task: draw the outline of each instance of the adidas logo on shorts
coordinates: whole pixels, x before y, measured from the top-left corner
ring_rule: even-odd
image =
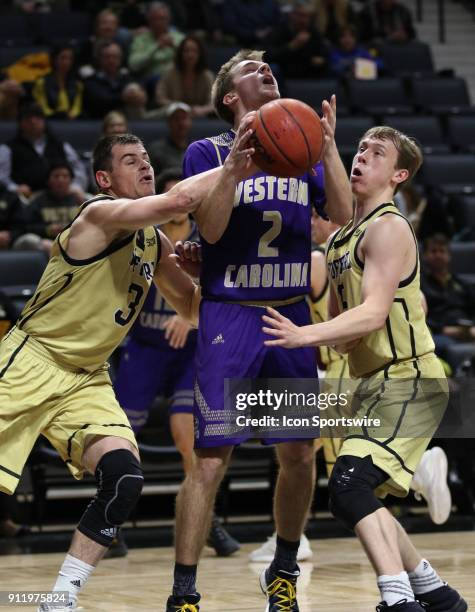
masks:
[[[117,529],[114,527],[110,528],[108,528],[101,530],[101,534],[113,538],[115,537],[117,533]]]
[[[225,342],[222,334],[220,334],[212,341],[212,345],[221,344],[222,344]]]

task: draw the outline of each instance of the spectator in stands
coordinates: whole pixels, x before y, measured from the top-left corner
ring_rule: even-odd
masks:
[[[5,121],[17,120],[19,107],[21,105],[22,101],[25,96],[25,92],[23,86],[15,80],[7,78],[0,82],[0,120]]]
[[[83,78],[92,74],[94,65],[100,48],[107,42],[115,42],[121,47],[124,57],[127,57],[128,50],[132,37],[127,28],[120,27],[119,17],[110,9],[103,9],[97,14],[94,24],[94,33],[82,47],[79,56],[79,64],[82,68],[81,75]]]
[[[98,69],[94,75],[87,79],[85,83],[84,102],[85,109],[88,115],[93,118],[101,118],[110,111],[121,109],[123,102],[122,93],[127,84],[131,82],[127,69],[122,66],[122,52],[120,46],[116,43],[110,42],[104,44],[99,48],[98,55]]]
[[[396,42],[404,42],[414,39],[416,35],[412,20],[412,16],[408,8],[399,2],[399,0],[372,0],[360,13],[360,34],[362,41],[367,42],[378,43],[383,41]]]
[[[317,29],[323,37],[335,44],[337,44],[342,30],[346,29],[350,26],[355,24],[355,14],[348,0],[313,0],[313,4],[315,12],[315,24]]]
[[[75,177],[74,186],[80,189],[85,189],[87,185],[87,175],[84,167],[77,153],[69,143],[63,142],[47,130],[46,123],[43,111],[37,103],[29,103],[20,109],[18,120],[18,131],[16,136],[4,145],[0,145],[0,179],[9,189],[26,198],[30,197],[33,192],[46,188],[49,165],[54,162],[60,160],[67,161],[72,166]]]
[[[314,26],[314,14],[312,6],[306,0],[300,0],[294,4],[287,20],[276,29],[268,39],[268,46],[269,50],[266,59],[270,62],[278,63],[284,77],[291,78],[312,78],[320,76],[325,72],[327,67],[328,53],[323,39]]]
[[[223,8],[222,17],[222,23],[224,32],[234,37],[239,44],[252,47],[257,45],[261,45],[266,38],[270,35],[274,27],[277,26],[280,20],[280,9],[276,0],[227,0]]]
[[[123,134],[128,132],[128,125],[126,116],[122,112],[116,111],[111,111],[104,117],[102,125],[101,136],[109,136],[115,134]]]
[[[176,49],[184,36],[181,32],[170,26],[170,11],[167,5],[161,2],[154,2],[148,7],[147,18],[149,30],[136,36],[131,45],[129,59],[129,69],[140,78],[151,80],[154,84],[172,64]]]
[[[445,202],[445,198],[442,193],[436,190],[432,190],[426,194],[409,184],[402,187],[395,196],[394,201],[403,214],[408,218],[411,223],[418,240],[422,241],[438,232],[445,235],[452,234],[452,222],[448,215]]]
[[[343,76],[348,77],[355,77],[355,64],[358,59],[363,59],[373,62],[377,67],[381,67],[380,60],[375,59],[368,50],[358,44],[356,29],[350,25],[341,30],[338,36],[338,41],[336,46],[330,51],[329,60],[329,71],[335,76],[339,77]]]
[[[424,240],[423,253],[423,272],[421,276],[421,289],[427,301],[428,309],[427,322],[433,334],[437,354],[447,360],[447,347],[456,342],[475,342],[475,302],[473,292],[470,287],[457,276],[451,273],[450,266],[451,259],[448,240],[444,234],[436,234]]]
[[[75,55],[72,47],[63,45],[53,48],[50,55],[51,72],[35,81],[32,92],[33,97],[43,110],[46,117],[57,119],[75,119],[82,113],[83,91],[83,83],[76,78],[75,71]]]
[[[67,162],[58,162],[51,165],[48,174],[47,188],[33,198],[26,208],[25,223],[26,234],[17,241],[15,248],[31,248],[49,251],[53,243],[54,238],[69,224],[73,221],[78,211],[78,206],[88,198],[84,193],[78,193],[72,186],[73,175],[72,170]]]
[[[163,139],[151,143],[148,149],[150,159],[156,174],[170,167],[181,167],[184,154],[190,142],[190,134],[192,126],[192,112],[189,105],[179,102],[171,104],[167,109],[167,115],[168,135]]]
[[[14,242],[20,235],[24,233],[25,229],[24,209],[21,200],[15,192],[9,191],[3,183],[0,183],[0,250],[5,250],[11,247]]]
[[[122,97],[123,103],[123,111],[128,120],[144,120],[160,118],[164,116],[164,110],[155,108],[150,110],[147,109],[148,103],[148,96],[144,87],[138,83],[130,83],[124,88]]]
[[[211,102],[211,89],[214,79],[213,73],[207,69],[204,45],[198,37],[188,36],[182,40],[177,50],[175,58],[175,65],[168,70],[158,84],[156,91],[156,101],[159,107],[164,107],[175,101],[183,102],[191,106],[193,117],[203,117],[214,111]]]

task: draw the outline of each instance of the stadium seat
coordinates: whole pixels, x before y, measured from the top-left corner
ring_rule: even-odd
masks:
[[[60,11],[55,10],[48,13],[38,13],[34,15],[34,26],[41,42],[47,44],[56,43],[66,43],[75,44],[87,40],[91,33],[91,17],[89,14],[80,12]]]
[[[396,78],[383,78],[374,81],[354,80],[350,80],[349,85],[349,92],[350,104],[355,111],[360,113],[380,116],[398,114],[411,114],[412,110],[412,105],[410,100],[404,89],[401,80]]]
[[[72,121],[49,121],[48,124],[50,130],[61,140],[70,144],[80,154],[92,151],[96,142],[100,136],[101,122],[92,120],[76,120]]]
[[[475,116],[454,116],[449,118],[448,125],[449,141],[456,150],[465,151],[475,153]]]
[[[347,115],[349,111],[347,96],[340,83],[337,79],[320,79],[316,80],[300,79],[290,79],[286,81],[286,96],[290,98],[296,98],[306,103],[321,112],[321,106],[324,99],[330,100],[332,94],[336,94],[337,98],[337,109],[338,115]]]
[[[451,242],[450,246],[451,258],[451,269],[456,274],[473,274],[474,270],[475,254],[475,241],[469,242]]]
[[[191,134],[191,140],[193,141],[216,135],[230,129],[231,125],[222,120],[217,118],[205,118],[201,119],[194,119]]]
[[[0,254],[0,289],[15,302],[26,302],[35,290],[47,263],[47,258],[45,253],[38,251],[2,251]]]
[[[404,43],[393,43],[387,42],[381,46],[381,53],[384,65],[388,72],[394,76],[421,75],[430,75],[434,73],[434,65],[431,50],[429,45],[420,41],[411,41]]]
[[[12,47],[16,46],[29,45],[33,44],[34,40],[28,24],[28,20],[24,14],[2,14],[0,20],[0,45],[5,46]]]
[[[17,126],[15,122],[11,121],[0,121],[0,144],[5,144],[9,140],[14,137],[17,130]]]
[[[421,172],[421,179],[423,183],[429,187],[442,189],[446,194],[468,194],[475,193],[475,155],[465,154],[451,154],[447,155],[435,155],[427,156],[424,161]]]
[[[240,46],[231,45],[227,46],[208,46],[206,49],[207,60],[209,69],[215,73],[217,73],[222,65],[227,61],[235,54],[240,50]]]
[[[448,144],[445,143],[440,124],[437,118],[433,116],[414,116],[410,117],[404,116],[388,116],[383,119],[382,123],[390,126],[416,139],[421,146],[424,153],[448,153],[450,149]]]
[[[447,347],[447,359],[454,369],[456,369],[461,366],[464,361],[471,358],[475,356],[475,344],[472,342],[468,343],[464,342],[455,343]]]
[[[451,200],[450,211],[455,223],[456,232],[460,239],[466,239],[475,240],[475,195],[469,196],[454,196]]]
[[[357,145],[360,139],[367,130],[372,127],[374,123],[372,119],[368,117],[344,117],[338,120],[336,128],[336,141],[340,155],[347,157],[353,156],[356,152]]]
[[[466,82],[463,78],[458,77],[456,78],[427,78],[415,79],[413,82],[413,91],[414,103],[418,109],[427,112],[438,114],[459,114],[470,113],[474,111],[470,104],[470,100]]]
[[[167,128],[166,121],[158,119],[152,121],[146,120],[129,122],[129,132],[136,135],[143,140],[146,145],[150,145],[154,141],[164,138],[167,133]]]

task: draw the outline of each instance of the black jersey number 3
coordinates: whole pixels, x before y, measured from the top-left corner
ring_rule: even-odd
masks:
[[[129,302],[128,307],[128,311],[129,312],[125,313],[121,310],[117,310],[115,314],[115,319],[116,323],[123,326],[128,324],[134,316],[136,312],[136,308],[138,305],[143,295],[143,288],[139,285],[133,283],[129,286],[128,293],[133,295],[133,299]]]

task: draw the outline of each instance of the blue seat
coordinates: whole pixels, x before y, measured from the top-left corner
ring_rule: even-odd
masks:
[[[424,184],[429,187],[442,189],[446,194],[466,194],[475,193],[475,155],[465,154],[449,154],[447,155],[432,155],[425,158],[421,171],[421,179]]]
[[[406,92],[400,79],[396,78],[382,78],[375,80],[359,80],[353,79],[349,81],[349,92],[350,104],[356,112],[380,116],[398,114],[411,114],[413,111],[412,101]]]
[[[453,147],[457,150],[475,153],[475,116],[451,116],[448,120],[448,127],[449,139]]]
[[[420,145],[425,154],[440,153],[447,153],[451,150],[449,146],[445,141],[441,126],[437,118],[433,116],[388,116],[383,119],[383,124],[388,125],[416,139]]]
[[[469,114],[475,112],[471,104],[467,86],[465,79],[457,77],[455,78],[427,78],[415,79],[413,82],[413,96],[416,107],[420,110],[426,112],[445,115],[456,114]]]
[[[348,101],[346,93],[337,79],[290,79],[286,81],[286,95],[290,98],[294,98],[304,102],[321,112],[322,101],[325,99],[329,100],[334,93],[337,98],[337,111],[338,115],[347,115],[349,111],[348,105]]]

